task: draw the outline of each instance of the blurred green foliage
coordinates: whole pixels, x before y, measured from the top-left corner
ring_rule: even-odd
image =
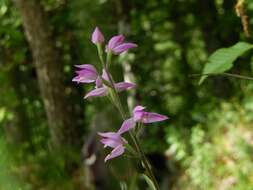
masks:
[[[201,73],[211,53],[220,48],[232,46],[239,41],[246,41],[252,44],[252,37],[246,39],[243,32],[240,18],[235,15],[234,8],[236,2],[228,0],[209,0],[201,2],[197,0],[148,0],[144,1],[130,0],[126,3],[129,9],[127,24],[131,27],[126,39],[138,43],[138,48],[118,58],[113,58],[116,68],[114,72],[119,79],[122,72],[121,61],[129,61],[138,86],[136,96],[137,102],[147,106],[149,110],[165,114],[170,117],[170,121],[145,127],[145,131],[142,135],[142,143],[146,152],[154,166],[155,172],[164,189],[198,189],[205,190],[218,189],[249,190],[253,189],[252,161],[253,141],[252,123],[253,119],[253,100],[252,96],[253,82],[220,76],[214,76],[207,79],[203,85],[198,85],[199,78],[193,78],[189,75]],[[46,116],[38,87],[37,78],[32,59],[31,51],[24,35],[20,17],[11,0],[0,0],[0,130],[1,134],[0,149],[0,189],[8,190],[29,189],[59,189],[63,190],[80,189],[80,184],[85,178],[82,169],[73,175],[64,172],[64,164],[60,154],[52,153],[48,144],[49,135]],[[90,41],[90,34],[95,26],[99,26],[104,33],[107,39],[117,33],[121,16],[117,15],[117,10],[121,8],[117,0],[73,0],[69,1],[61,0],[43,0],[42,3],[48,17],[55,40],[55,44],[60,51],[62,58],[66,84],[78,89],[78,94],[69,104],[76,103],[82,106],[84,116],[81,120],[85,129],[84,142],[88,139],[94,118],[104,114],[106,118],[111,118],[104,124],[109,128],[118,128],[120,120],[110,115],[116,113],[107,100],[95,99],[91,102],[82,100],[83,93],[91,87],[83,87],[77,86],[70,81],[73,76],[73,65],[77,64],[92,63],[98,66],[98,60],[95,48]],[[138,189],[135,184],[145,188],[143,184],[144,179],[125,170],[124,166],[131,168],[126,158],[121,158],[105,166],[111,175],[106,176],[108,180],[104,184],[107,189],[120,189],[119,181],[127,181],[132,190]],[[235,61],[234,67],[228,72],[252,76],[252,51],[250,51]],[[245,11],[249,17],[249,27],[253,26],[253,2],[246,1]],[[19,141],[13,142],[10,136],[16,139],[26,139],[23,145]],[[136,178],[140,178],[142,182],[137,182]],[[122,188],[127,185],[121,182]],[[98,155],[105,154],[99,151]]]
[[[221,107],[214,110],[208,117],[204,126],[199,124],[193,127],[189,136],[189,141],[181,141],[173,132],[167,139],[168,142],[173,144],[167,152],[168,155],[175,155],[175,160],[180,161],[185,169],[185,173],[182,174],[178,183],[178,188],[193,189],[251,189],[253,184],[251,171],[252,169],[252,157],[253,145],[251,128],[252,116],[244,105],[226,103],[222,103]],[[191,151],[189,153],[185,148],[189,143],[191,147]],[[246,104],[252,104],[250,101]]]

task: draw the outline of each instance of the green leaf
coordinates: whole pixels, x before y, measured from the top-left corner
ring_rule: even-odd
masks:
[[[149,186],[151,190],[157,190],[153,182],[147,175],[143,174],[143,176],[145,180]]]
[[[208,61],[203,70],[203,74],[219,74],[224,72],[232,68],[233,67],[233,63],[236,59],[247,51],[253,48],[253,45],[245,42],[239,42],[234,45],[230,47],[226,48],[222,48],[215,51],[208,59]],[[199,84],[200,84],[209,76],[202,76],[199,82]]]

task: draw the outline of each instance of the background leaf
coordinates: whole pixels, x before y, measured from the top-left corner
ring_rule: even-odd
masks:
[[[234,45],[228,48],[223,48],[219,49],[212,54],[209,58],[208,61],[203,70],[203,74],[217,74],[222,73],[232,68],[233,64],[234,61],[240,56],[253,47],[251,44],[244,42],[239,42]],[[202,76],[199,82],[199,84],[200,84],[209,76]]]

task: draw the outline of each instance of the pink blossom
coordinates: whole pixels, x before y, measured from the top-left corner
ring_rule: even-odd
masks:
[[[92,34],[91,39],[92,43],[97,44],[103,43],[104,41],[104,37],[102,33],[99,29],[100,28],[96,27]]]
[[[152,112],[148,112],[144,111],[145,107],[141,106],[136,106],[133,111],[133,117],[134,121],[144,123],[151,123],[167,120],[168,118],[167,116]]]
[[[130,130],[136,126],[136,123],[142,123],[146,124],[147,123],[152,123],[167,120],[168,118],[167,116],[152,112],[148,112],[144,111],[145,107],[141,106],[136,106],[133,111],[132,113],[132,117],[124,121],[121,127],[118,132],[121,134],[126,132]]]
[[[106,96],[108,93],[108,88],[107,86],[103,84],[102,79],[109,81],[109,79],[105,71],[103,69],[103,73],[102,76],[99,75],[96,69],[93,65],[88,64],[85,64],[81,65],[75,65],[79,70],[76,71],[77,76],[76,76],[71,80],[78,83],[95,83],[95,89],[92,90],[86,94],[84,98],[95,97],[99,97]],[[116,89],[118,93],[119,92],[130,89],[134,88],[136,85],[132,83],[128,82],[119,82],[114,84],[114,85]]]
[[[97,134],[103,138],[99,141],[104,145],[104,148],[109,147],[113,149],[110,154],[107,155],[105,159],[105,162],[109,160],[119,156],[123,154],[125,150],[125,146],[124,145],[128,143],[121,135],[126,132],[129,127],[128,128],[129,123],[128,122],[130,121],[124,121],[120,129],[116,132],[110,132],[100,133],[100,132]]]
[[[91,83],[95,81],[97,79],[98,75],[96,68],[92,65],[88,64],[85,64],[81,65],[75,65],[79,70],[76,71],[77,76],[76,76],[71,80],[78,83]]]
[[[124,144],[128,142],[120,136],[120,134],[113,132],[108,132],[104,133],[99,133],[97,134],[103,138],[99,141],[103,144],[104,144],[104,148],[108,147],[112,148],[112,149],[111,153],[106,156],[104,160],[105,162],[109,160],[119,156],[123,154],[125,150]]]
[[[120,54],[128,50],[128,49],[137,47],[137,45],[133,43],[125,42],[124,41],[125,37],[122,35],[118,35],[113,37],[109,40],[109,42],[107,46],[107,50],[111,50],[114,54]]]
[[[97,78],[96,83],[96,87],[85,95],[84,99],[92,97],[99,97],[106,96],[108,94],[109,90],[107,86],[102,83],[102,79],[109,81],[108,77],[105,71],[103,69],[103,73],[102,76]],[[132,83],[128,82],[118,82],[120,83],[115,83],[114,85],[117,91],[118,92],[119,92],[130,89],[134,88],[136,85]]]
[[[136,106],[133,111],[132,116],[131,118],[125,120],[122,124],[120,128],[117,132],[111,132],[99,133],[97,134],[103,138],[99,141],[106,147],[104,148],[109,147],[113,149],[111,153],[110,154],[106,156],[105,161],[112,159],[119,156],[123,154],[125,150],[124,144],[128,143],[127,142],[122,136],[123,133],[127,132],[135,127],[137,122],[146,123],[151,123],[166,120],[169,118],[167,116],[152,112],[148,112],[144,111],[145,107],[141,106]]]

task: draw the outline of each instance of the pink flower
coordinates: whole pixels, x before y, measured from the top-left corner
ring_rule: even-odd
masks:
[[[124,121],[121,127],[118,132],[121,133],[127,132],[128,131],[135,127],[136,123],[140,122],[141,123],[152,123],[167,120],[168,118],[167,116],[152,112],[148,112],[144,111],[145,107],[141,106],[136,106],[133,111],[132,113],[132,117]]]
[[[84,98],[95,97],[99,97],[106,96],[108,93],[108,87],[103,84],[102,79],[109,81],[108,77],[105,71],[103,69],[103,73],[102,76],[98,75],[98,73],[96,69],[93,65],[88,64],[85,64],[81,65],[76,65],[74,66],[80,69],[76,71],[77,76],[76,76],[71,80],[78,83],[94,83],[96,84],[95,89],[92,90],[86,94]],[[130,89],[134,88],[136,85],[132,83],[128,82],[119,82],[114,84],[114,85],[116,89],[118,93],[119,92]]]
[[[114,54],[120,54],[128,50],[128,49],[137,47],[137,45],[133,43],[128,43],[124,42],[125,37],[122,35],[118,35],[113,37],[109,40],[109,42],[107,46],[107,50],[111,50]]]
[[[108,92],[108,87],[102,83],[102,77],[105,80],[109,81],[108,77],[105,71],[104,70],[102,76],[97,78],[96,82],[96,86],[94,90],[92,90],[85,95],[84,99],[92,97],[100,97],[105,96],[107,95],[109,91]],[[114,85],[117,91],[118,92],[119,92],[130,89],[134,88],[136,85],[132,83],[128,82],[118,82],[120,83],[115,83]]]
[[[103,43],[104,41],[104,37],[102,33],[99,29],[100,28],[96,27],[92,34],[92,35],[91,39],[92,43],[97,44]]]
[[[96,80],[98,76],[98,74],[96,68],[92,65],[88,64],[85,64],[81,65],[76,65],[74,66],[80,69],[77,71],[76,72],[77,76],[76,76],[71,80],[78,83],[91,83],[95,81],[96,81]]]
[[[151,123],[161,121],[168,119],[168,117],[157,113],[150,112],[146,112],[144,111],[145,107],[141,106],[136,106],[133,111],[132,117],[128,119],[123,122],[120,128],[117,132],[111,132],[99,133],[97,134],[103,138],[99,141],[106,147],[104,148],[109,147],[113,149],[111,153],[110,154],[106,156],[105,161],[112,159],[119,156],[123,154],[125,150],[125,144],[128,143],[122,136],[123,133],[127,132],[135,127],[137,122],[146,123]]]
[[[100,133],[100,132],[97,134],[103,138],[99,141],[103,144],[104,144],[104,148],[109,147],[113,149],[110,154],[107,155],[104,161],[106,162],[107,161],[114,158],[119,156],[123,154],[125,150],[124,144],[126,144],[128,143],[121,135],[126,132],[129,124],[128,121],[124,121],[120,129],[116,132],[110,132]]]
[[[167,116],[152,112],[148,112],[144,111],[145,107],[141,106],[136,106],[133,111],[133,118],[135,122],[147,123],[151,123],[167,120],[168,118]]]

